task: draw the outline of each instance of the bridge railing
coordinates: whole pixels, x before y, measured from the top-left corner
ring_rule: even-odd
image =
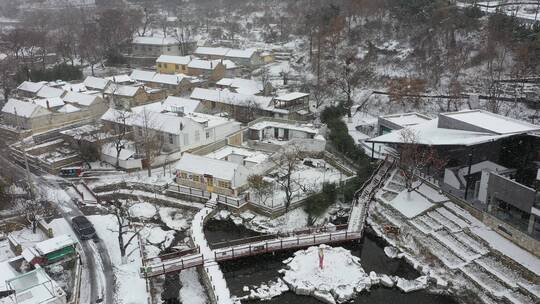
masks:
[[[310,235],[319,233],[323,233],[341,231],[346,230],[348,226],[346,223],[342,225],[315,227],[304,229],[296,229],[292,231],[284,233],[271,234],[267,234],[245,238],[227,241],[210,244],[210,247],[214,249],[236,246],[250,243],[275,239],[291,237],[303,235]]]
[[[148,264],[142,267],[141,268],[141,273],[143,277],[150,277],[162,275],[169,273],[180,271],[184,269],[190,268],[202,265],[204,264],[204,258],[201,253],[196,255],[189,256],[179,259],[175,259],[167,260],[163,262],[154,264]]]
[[[283,238],[237,246],[215,250],[214,253],[216,261],[223,261],[243,257],[278,251],[291,249],[325,243],[332,243],[358,239],[362,234],[358,232],[349,232],[346,230],[341,232],[307,235],[298,236],[291,238]]]
[[[180,258],[183,256],[191,255],[200,253],[200,247],[195,247],[197,248],[193,248],[185,250],[173,252],[165,254],[162,254],[154,257],[146,258],[143,261],[143,265],[147,265],[159,263],[168,260]]]

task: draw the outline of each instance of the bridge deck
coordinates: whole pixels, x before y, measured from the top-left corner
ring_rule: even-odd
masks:
[[[141,276],[146,277],[152,277],[179,271],[186,269],[203,265],[206,263],[216,261],[220,262],[249,256],[253,256],[277,251],[301,248],[316,245],[341,242],[359,239],[363,235],[359,232],[352,233],[346,231],[318,233],[320,234],[303,235],[249,243],[214,250],[215,259],[212,261],[204,259],[203,255],[199,253],[188,255],[175,259],[168,259],[164,261],[146,264],[141,271]]]

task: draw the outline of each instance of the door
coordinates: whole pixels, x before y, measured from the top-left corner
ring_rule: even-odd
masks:
[[[213,176],[209,175],[205,175],[204,178],[205,176],[207,187],[207,191],[209,192],[213,192]]]

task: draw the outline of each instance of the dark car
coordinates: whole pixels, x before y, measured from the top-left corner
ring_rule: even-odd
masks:
[[[73,218],[72,219],[72,224],[73,228],[82,240],[91,239],[95,237],[96,237],[96,232],[91,222],[84,216],[78,216]]]

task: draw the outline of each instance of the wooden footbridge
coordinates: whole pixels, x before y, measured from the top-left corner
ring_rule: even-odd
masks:
[[[197,249],[193,249],[169,254],[143,260],[140,274],[144,279],[181,271],[189,268],[214,264],[218,262],[226,261],[280,251],[296,249],[323,244],[330,244],[358,240],[362,238],[370,200],[392,167],[392,163],[385,161],[379,165],[370,179],[357,191],[349,220],[347,225],[308,229],[287,234],[265,235],[226,242],[210,244],[214,256],[206,257]]]

